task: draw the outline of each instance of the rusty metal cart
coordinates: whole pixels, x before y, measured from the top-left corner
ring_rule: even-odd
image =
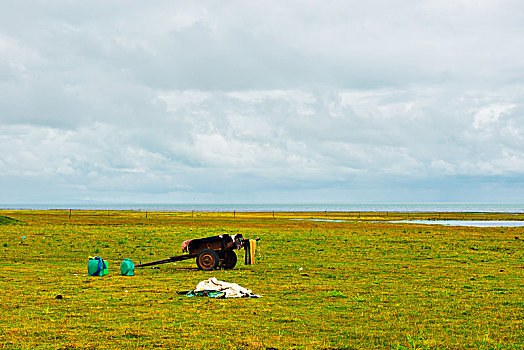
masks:
[[[184,242],[183,247],[183,251],[187,251],[187,254],[180,255],[171,257],[167,259],[136,265],[136,267],[144,267],[196,258],[196,264],[200,270],[209,271],[213,270],[217,268],[230,269],[234,268],[237,262],[237,255],[234,250],[244,248],[248,251],[250,246],[248,239],[244,239],[240,233],[233,236],[224,235],[195,239]],[[248,262],[246,258],[246,264]]]

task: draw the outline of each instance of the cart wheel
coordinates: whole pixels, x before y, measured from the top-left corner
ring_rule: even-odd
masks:
[[[196,259],[196,261],[197,265],[200,270],[209,271],[213,270],[218,266],[219,262],[219,257],[217,253],[213,250],[209,249],[203,249],[199,254]]]
[[[237,262],[237,257],[236,253],[232,250],[229,250],[225,252],[223,267],[225,269],[233,269],[235,266]]]

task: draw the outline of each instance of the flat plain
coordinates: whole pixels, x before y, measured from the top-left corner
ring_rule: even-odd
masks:
[[[0,349],[372,349],[524,349],[524,227],[462,227],[389,223],[390,220],[415,219],[524,220],[523,214],[427,213],[290,213],[146,212],[135,211],[1,210],[0,215]],[[239,264],[233,270],[197,271],[194,260],[160,265],[158,269],[137,268],[134,276],[120,276],[119,265],[125,257],[138,264],[181,254],[181,243],[187,239],[237,233],[247,238],[260,238],[255,265],[243,265],[244,251],[239,251]],[[189,298],[176,293],[194,289],[198,282],[211,277],[239,284],[263,296],[258,299],[231,299]],[[109,262],[109,275],[102,277],[87,276],[88,256],[101,256]]]

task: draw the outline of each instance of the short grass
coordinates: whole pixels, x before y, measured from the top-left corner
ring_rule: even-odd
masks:
[[[23,223],[19,221],[10,217],[4,216],[0,216],[0,225],[17,224]]]
[[[432,219],[523,220],[521,215],[426,213],[409,214],[385,213],[190,213],[115,211],[0,211],[0,233],[0,348],[7,349],[374,349],[524,349],[524,233],[522,228],[470,228],[386,223],[378,220],[406,218]],[[136,270],[133,277],[119,276],[119,265],[125,257],[137,263],[157,260],[180,254],[182,240],[222,234],[242,233],[247,238],[261,237],[255,266],[239,264],[234,270],[206,272],[190,270],[196,266],[193,260]],[[221,280],[237,283],[264,297],[257,299],[231,299],[189,298],[178,295],[177,291],[193,289],[199,281],[213,276]],[[103,277],[87,277],[87,260],[89,255],[98,255],[109,261],[110,275]],[[294,220],[308,218],[345,220],[341,222]],[[243,252],[239,252],[239,262],[243,261]]]

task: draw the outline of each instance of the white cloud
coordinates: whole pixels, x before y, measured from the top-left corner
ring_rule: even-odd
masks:
[[[509,188],[521,188],[524,171],[524,82],[522,57],[523,5],[517,1],[370,1],[303,1],[259,3],[234,1],[220,3],[175,1],[144,2],[91,2],[87,4],[67,2],[2,2],[0,9],[0,173],[6,198],[30,198],[32,193],[10,188],[42,188],[40,198],[53,198],[50,194],[74,199],[118,197],[171,201],[191,198],[193,193],[211,200],[227,193],[230,199],[279,192],[289,194],[341,193],[356,193],[364,199],[366,190],[379,198],[379,188],[388,188],[388,201],[395,192],[400,200],[412,182],[420,188],[420,200],[426,200],[423,189],[439,181],[449,194],[465,178],[488,180]]]
[[[495,126],[499,121],[501,115],[506,114],[511,112],[516,106],[515,104],[501,104],[497,103],[497,104],[488,105],[481,108],[475,112],[473,126],[476,129],[488,129]]]

